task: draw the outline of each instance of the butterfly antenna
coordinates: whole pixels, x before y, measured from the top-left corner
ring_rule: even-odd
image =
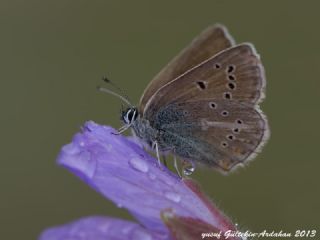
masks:
[[[119,98],[128,105],[130,106],[134,106],[133,105],[129,100],[127,96],[125,94],[124,96],[116,92],[106,88],[100,87],[102,86],[97,86],[97,90],[103,92],[110,94]],[[105,77],[102,77],[103,81],[111,85],[119,91],[122,92],[122,90],[111,82],[110,80]]]
[[[97,89],[102,92],[104,92],[110,94],[119,98],[128,105],[130,106],[134,106],[127,100],[129,99],[127,99],[121,95],[109,89],[108,89],[98,86]]]
[[[129,98],[122,89],[115,84],[109,79],[105,76],[103,76],[102,79],[105,83],[109,84],[113,87],[123,96],[129,101],[131,100]]]
[[[125,109],[124,110],[124,106],[125,105],[121,104],[120,114],[122,114],[123,113]]]

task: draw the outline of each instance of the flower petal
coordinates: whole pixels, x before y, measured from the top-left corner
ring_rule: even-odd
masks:
[[[162,213],[162,218],[168,227],[174,240],[189,240],[209,238],[225,240],[241,240],[241,238],[233,236],[229,236],[225,235],[226,231],[222,231],[222,230],[211,225],[201,220],[190,217],[181,217],[177,216],[170,211],[172,210],[164,210]],[[232,231],[231,229],[227,231]]]
[[[99,125],[92,122],[87,122],[84,127],[82,133],[76,134],[72,142],[63,147],[58,159],[59,164],[67,168],[83,179],[87,183],[99,192],[117,204],[126,208],[146,227],[155,231],[162,232],[168,235],[168,230],[161,219],[160,214],[163,209],[172,209],[177,216],[190,217],[200,219],[220,229],[221,214],[215,214],[193,189],[192,189],[182,180],[163,166],[160,168],[156,160],[148,154],[139,146],[125,137],[120,135],[115,135],[115,130],[109,127]]]
[[[105,217],[97,217],[88,217],[63,225],[50,228],[46,230],[40,235],[39,240],[107,240],[105,239],[112,240],[162,240],[166,239],[151,233],[145,229],[141,226],[133,222],[116,219]]]

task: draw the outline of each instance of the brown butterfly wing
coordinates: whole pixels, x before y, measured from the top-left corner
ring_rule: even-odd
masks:
[[[213,167],[217,167],[222,170],[228,171],[238,164],[254,157],[257,152],[263,145],[268,137],[268,125],[266,119],[260,110],[249,105],[232,100],[226,102],[220,99],[212,99],[209,101],[205,100],[193,101],[189,101],[181,103],[174,103],[162,108],[154,117],[152,124],[163,131],[163,145],[168,145],[176,154],[182,158],[192,160],[205,165]]]
[[[170,139],[166,143],[173,146],[177,155],[202,162],[226,170],[231,169],[234,165],[252,157],[258,148],[263,145],[268,135],[268,128],[267,121],[259,109],[258,102],[262,99],[265,85],[264,70],[259,58],[251,44],[242,44],[226,50],[200,64],[158,90],[151,98],[146,106],[143,117],[149,120],[151,125],[155,128],[164,130],[169,135],[162,139]],[[169,106],[179,106],[183,114],[178,117],[173,118],[180,110],[176,109],[170,110]],[[191,115],[184,120],[183,110]],[[233,133],[235,138],[228,141],[228,136]],[[188,154],[184,154],[183,149],[188,149]],[[227,141],[227,147],[222,146]],[[241,130],[238,134],[235,129]],[[185,142],[192,139],[191,143]],[[186,121],[185,125],[180,121]],[[236,123],[239,119],[241,123]]]
[[[252,44],[241,44],[225,50],[186,72],[182,75],[160,88],[149,100],[144,110],[144,116],[150,117],[150,109],[158,109],[173,102],[181,102],[193,100],[208,99],[214,98],[227,100],[231,99],[253,105],[257,104],[264,96],[265,83],[264,70],[260,60]]]
[[[232,46],[235,43],[225,27],[221,25],[215,25],[206,29],[197,37],[191,42],[189,46],[182,50],[181,53],[171,60],[167,66],[157,75],[154,78],[149,84],[145,90],[140,100],[139,109],[142,113],[147,102],[151,97],[158,89],[187,71],[221,51]]]

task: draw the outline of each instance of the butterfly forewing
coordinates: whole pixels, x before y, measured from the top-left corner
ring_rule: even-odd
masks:
[[[156,91],[167,83],[175,79],[187,71],[194,67],[213,56],[219,52],[232,46],[234,42],[232,38],[229,34],[225,27],[221,25],[215,25],[210,27],[205,30],[196,38],[176,57],[152,80],[145,90],[140,101],[140,112],[143,112],[145,106],[147,102]]]
[[[182,102],[192,100],[209,99],[214,98],[218,99],[233,100],[249,104],[254,105],[263,97],[265,85],[264,70],[259,58],[251,44],[242,44],[223,51],[217,55],[200,64],[179,77],[163,86],[154,94],[146,105],[144,114],[148,118],[152,117],[148,112],[152,109],[158,109],[173,102]]]

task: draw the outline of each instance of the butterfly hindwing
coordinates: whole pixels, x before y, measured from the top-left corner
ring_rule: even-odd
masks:
[[[162,108],[154,115],[155,117],[151,123],[155,128],[160,129],[163,135],[161,144],[174,151],[179,156],[184,159],[193,160],[208,166],[215,167],[227,171],[231,169],[236,165],[245,161],[253,157],[258,150],[264,143],[268,137],[268,127],[267,122],[263,114],[258,110],[248,105],[231,100],[227,102],[220,99],[209,99],[211,100],[190,101],[170,104]]]

